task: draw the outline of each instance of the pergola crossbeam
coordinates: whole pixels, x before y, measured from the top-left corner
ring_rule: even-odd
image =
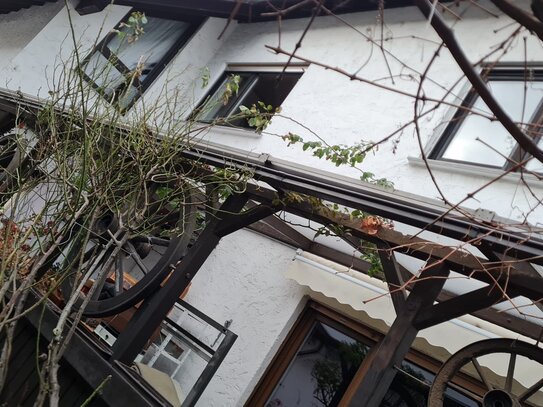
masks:
[[[414,325],[420,330],[433,326],[485,308],[489,307],[503,299],[505,294],[498,286],[486,286],[479,289],[455,297],[428,307],[422,310],[414,321]]]

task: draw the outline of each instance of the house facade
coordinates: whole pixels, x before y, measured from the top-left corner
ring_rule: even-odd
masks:
[[[127,121],[147,106],[160,104],[167,94],[177,97],[175,116],[180,121],[194,121],[190,127],[194,143],[254,156],[267,155],[320,172],[324,170],[357,182],[362,177],[388,180],[398,190],[462,205],[491,220],[503,218],[539,226],[543,218],[540,202],[543,186],[537,172],[541,165],[521,151],[501,125],[480,116],[458,117],[464,105],[489,115],[447,49],[434,56],[440,40],[417,8],[397,2],[383,10],[370,6],[331,15],[296,15],[277,21],[277,13],[266,18],[229,17],[237,2],[227,1],[214,11],[164,4],[163,8],[144,1],[113,4],[74,0],[41,4],[0,15],[0,87],[34,97],[49,98],[76,47],[85,62],[85,79],[97,85],[95,99],[118,105]],[[289,406],[338,405],[361,360],[389,329],[396,315],[386,283],[355,270],[360,253],[333,236],[316,236],[309,221],[292,215],[284,216],[293,233],[310,242],[324,245],[343,255],[344,262],[293,244],[291,239],[270,238],[263,229],[243,229],[223,239],[194,279],[184,301],[234,332],[238,336],[198,401],[198,406],[229,406],[248,405]],[[476,68],[488,70],[488,84],[516,122],[539,124],[543,91],[543,50],[537,37],[526,32],[518,36],[510,19],[487,1],[479,7],[462,5],[445,14],[471,61],[482,61]],[[465,346],[485,338],[510,338],[534,342],[536,326],[542,327],[542,312],[523,296],[515,305],[527,307],[529,316],[520,313],[507,301],[493,306],[504,313],[503,323],[470,314],[421,331],[414,343],[382,405],[399,406],[423,406],[432,378],[446,359]],[[186,396],[203,365],[197,353],[176,342],[179,352],[167,351],[165,336],[156,354],[146,357],[153,367],[166,369]],[[283,138],[291,133],[307,140],[349,146],[390,137],[355,167],[320,158]],[[241,105],[249,108],[260,101],[281,108],[260,133],[238,117]],[[113,32],[136,11],[145,13],[144,33],[127,47],[116,43],[119,36]],[[425,75],[424,96],[427,101],[444,99],[438,108],[419,117],[417,132],[411,123],[421,75]],[[478,387],[465,378],[464,386],[454,385],[447,394],[454,406],[476,406],[471,396]],[[516,380],[527,389],[542,371],[527,363]],[[453,294],[481,287],[466,278],[446,282],[445,287]],[[348,371],[333,387],[321,377],[339,364]],[[226,101],[209,105],[209,101],[220,99],[233,76],[239,88]],[[398,254],[396,260],[414,275],[422,264]],[[141,69],[137,84],[123,82],[124,70]],[[518,333],[509,319],[531,322],[528,332]],[[455,242],[424,231],[421,236],[455,246]],[[357,354],[345,366],[342,356],[346,347]],[[511,170],[515,162],[524,160],[530,172]],[[395,229],[404,233],[418,233],[412,228],[397,222]],[[207,125],[220,117],[226,119],[213,127]],[[496,358],[484,366],[492,371]],[[100,83],[106,72],[111,83]],[[158,362],[160,354],[169,361]]]

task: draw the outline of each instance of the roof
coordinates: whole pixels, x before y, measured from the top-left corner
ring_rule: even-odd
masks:
[[[0,0],[0,14],[5,14],[13,11],[17,11],[24,8],[28,8],[32,6],[43,5],[46,3],[56,2],[58,0]]]
[[[269,14],[281,9],[291,9],[282,18],[298,18],[310,16],[314,11],[316,3],[297,0],[208,0],[204,1],[198,0],[116,0],[114,4],[131,6],[141,10],[164,13],[166,12],[170,15],[194,15],[210,17],[233,18],[241,22],[251,22],[275,20],[278,16]],[[323,6],[337,14],[374,10],[378,9],[379,0],[325,0]],[[110,2],[106,0],[82,0],[76,8],[82,14],[94,13],[101,10]],[[413,3],[408,0],[387,0],[384,8],[393,8],[409,6]]]

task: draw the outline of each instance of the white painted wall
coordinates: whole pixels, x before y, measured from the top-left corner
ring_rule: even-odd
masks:
[[[0,70],[14,58],[49,22],[62,7],[63,2],[59,2],[53,3],[47,3],[41,6],[0,15]],[[5,80],[3,80],[0,86],[6,86]]]
[[[311,65],[283,104],[282,117],[275,118],[265,135],[257,136],[250,132],[214,129],[206,136],[208,140],[258,152],[263,152],[304,164],[358,177],[360,172],[347,168],[337,168],[300,151],[298,147],[286,148],[286,143],[278,137],[291,131],[310,139],[316,138],[309,132],[285,117],[292,117],[329,142],[350,144],[364,140],[378,140],[413,118],[413,104],[411,99],[366,84],[356,83],[336,73]],[[185,117],[197,101],[204,97],[208,89],[201,89],[201,68],[209,67],[213,80],[217,80],[227,65],[234,63],[283,63],[287,58],[274,55],[265,46],[278,44],[277,24],[273,22],[253,24],[232,24],[221,39],[217,38],[226,22],[219,19],[209,19],[144,95],[146,105],[163,99],[165,86],[170,92],[177,86],[182,102],[178,105],[179,117]],[[299,55],[352,72],[359,70],[359,75],[370,80],[387,76],[382,53],[350,28],[332,17],[318,17],[304,40]],[[72,52],[67,14],[63,10],[25,47],[1,74],[10,81],[9,87],[31,94],[45,95],[51,84],[54,68]],[[411,128],[402,134],[398,143],[385,143],[375,155],[370,154],[361,167],[395,183],[396,188],[431,197],[440,197],[426,170],[416,158],[420,157],[420,148]],[[414,7],[386,11],[385,49],[418,72],[422,72],[433,54],[437,38]],[[521,220],[534,204],[531,194],[519,184],[518,176],[513,175],[486,188],[463,205],[474,208],[482,207],[495,211],[503,216]],[[503,29],[496,34],[492,31],[508,24],[504,17],[495,18],[473,10],[456,23],[455,30],[472,60],[477,60],[487,53],[515,28]],[[500,172],[480,171],[474,166],[459,172],[457,165],[440,163],[434,170],[438,182],[448,199],[455,203]],[[128,10],[127,6],[109,6],[102,13],[80,16],[72,11],[71,15],[76,37],[84,55],[96,40],[102,38]],[[443,51],[427,75],[444,87],[451,86],[462,75],[448,53]],[[426,148],[439,134],[452,109],[445,107],[420,122],[422,143]],[[343,17],[361,32],[376,38],[379,32],[377,12],[349,14]],[[303,19],[283,21],[280,44],[287,50],[292,50],[307,22]],[[389,55],[387,59],[394,75],[404,74],[394,82],[383,81],[379,83],[405,91],[416,92],[416,83],[405,78],[410,72]],[[529,59],[535,61],[543,60],[543,49],[528,35],[527,44]],[[501,60],[516,61],[523,59],[524,49],[519,39]],[[444,91],[436,86],[426,86],[426,96],[440,98]],[[542,219],[542,207],[529,216],[532,223],[539,223]],[[543,190],[535,180],[532,184],[538,194]],[[456,92],[463,97],[462,86],[457,86]]]
[[[293,117],[329,142],[350,144],[365,140],[378,140],[413,118],[413,103],[411,99],[365,84],[351,82],[347,77],[311,65],[283,104],[282,115]],[[352,72],[360,69],[359,75],[370,80],[387,76],[381,51],[332,17],[322,17],[317,19],[303,42],[299,55]],[[412,128],[402,135],[398,144],[385,143],[374,156],[369,156],[360,167],[395,182],[395,188],[431,197],[439,196],[425,168],[418,163],[409,162],[408,157],[420,157],[419,146]],[[311,133],[285,118],[276,118],[262,137],[253,137],[240,130],[237,135],[215,129],[209,133],[208,140],[258,152],[263,152],[296,162],[356,177],[360,174],[349,168],[338,168],[301,152],[300,148],[286,148],[286,143],[278,137],[291,131],[310,139],[316,139]],[[433,54],[435,44],[410,37],[437,39],[415,8],[386,10],[386,35],[397,39],[386,42],[385,48],[417,71],[422,72]],[[228,63],[281,63],[286,60],[269,52],[264,46],[278,44],[276,22],[251,25],[240,24],[224,46],[209,65],[216,79]],[[522,213],[528,212],[534,203],[527,190],[519,185],[518,175],[485,189],[463,205],[474,208],[483,207],[493,210],[503,216],[522,220]],[[504,29],[494,36],[493,30],[505,26],[508,20],[471,12],[455,25],[455,31],[473,61],[481,58],[513,30]],[[439,184],[448,199],[455,203],[497,175],[501,171],[486,173],[472,166],[467,173],[457,172],[457,165],[444,163],[434,171]],[[428,76],[448,88],[461,76],[459,69],[446,51],[442,51]],[[420,122],[422,143],[425,147],[443,128],[439,127],[448,117],[451,109],[446,107]],[[376,36],[379,31],[377,12],[351,14],[344,18],[362,32]],[[283,49],[292,50],[308,20],[283,21],[281,40]],[[530,61],[543,60],[542,48],[528,35],[527,46]],[[397,77],[395,86],[389,81],[380,81],[381,84],[412,92],[416,90],[416,83]],[[502,61],[522,61],[524,57],[521,40],[503,57]],[[388,60],[393,74],[410,73],[389,56]],[[424,93],[429,97],[441,98],[444,90],[427,86]],[[542,221],[543,214],[540,208],[529,217],[534,224]],[[542,194],[541,183],[534,180],[535,193]],[[456,90],[463,96],[460,85]]]
[[[242,230],[224,238],[196,276],[185,300],[220,323],[230,319],[234,320],[230,329],[238,335],[237,340],[198,403],[199,406],[237,406],[242,405],[280,345],[304,303],[302,299],[307,289],[284,277],[284,273],[295,255],[295,250],[250,231]]]

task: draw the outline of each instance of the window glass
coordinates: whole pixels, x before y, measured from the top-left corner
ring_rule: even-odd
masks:
[[[426,406],[429,391],[434,379],[434,374],[408,361],[403,361],[400,367],[380,406],[381,407],[413,407]],[[445,392],[444,407],[480,407],[478,403],[452,388],[448,387]]]
[[[156,68],[158,63],[175,44],[179,38],[190,27],[190,23],[179,21],[171,21],[153,17],[147,17],[147,22],[143,27],[145,32],[136,40],[131,42],[118,35],[113,36],[107,44],[108,49],[131,71],[135,70],[140,63],[143,64],[143,69],[140,77],[140,81],[144,79],[152,69]],[[123,28],[122,31],[126,32],[127,28]]]
[[[254,75],[252,74],[236,73],[227,73],[215,92],[207,99],[202,109],[198,120],[205,122],[210,122],[219,117],[227,117],[232,109],[231,110],[232,105],[237,103],[251,82],[255,80]],[[232,75],[238,75],[239,79],[238,83],[239,87],[237,94],[233,94],[226,97],[225,94],[227,87],[227,83],[232,80]]]
[[[114,93],[114,92],[125,80],[121,73],[111,64],[108,61],[101,53],[95,52],[90,58],[85,67],[85,72],[101,90],[106,98],[110,98]]]
[[[339,321],[342,317],[333,313],[325,315],[312,308],[308,308],[283,345],[283,347],[253,393],[247,404],[269,407],[332,407],[349,401],[350,405],[361,405],[365,400],[358,400],[356,392],[346,393],[353,380],[359,380],[364,373],[360,369],[362,362],[374,346],[374,338],[370,339],[365,328],[358,332],[352,320],[350,326],[345,326]],[[396,374],[379,407],[422,407],[427,405],[429,392],[435,376],[427,367],[431,369],[437,366],[429,360],[428,365],[424,368],[405,359],[401,364],[394,367]],[[461,393],[459,386],[446,387],[443,407],[481,407],[479,403],[471,398],[471,393]],[[471,391],[478,391],[475,381]],[[409,358],[414,356],[411,352]]]
[[[360,365],[369,348],[364,344],[341,332],[317,320],[266,404],[267,407],[291,406],[307,407],[320,406],[334,406],[338,404],[349,383]]]
[[[219,84],[213,90],[202,106],[198,108],[195,114],[196,119],[203,122],[210,122],[219,118],[229,119],[226,124],[232,126],[250,128],[247,119],[242,117],[233,117],[240,114],[240,106],[244,106],[248,108],[261,102],[276,108],[280,106],[286,98],[301,76],[301,73],[269,73],[227,72]],[[224,97],[228,81],[232,81],[232,76],[239,76],[239,87],[238,92]]]
[[[146,23],[140,25],[144,32],[135,37],[131,35],[133,28],[120,24],[118,30],[126,35],[115,33],[110,34],[93,52],[86,60],[84,70],[87,80],[91,81],[104,97],[111,102],[115,102],[119,109],[124,110],[130,106],[152,81],[164,67],[173,54],[170,52],[180,46],[183,39],[187,39],[189,32],[195,28],[195,24],[187,21],[175,21],[146,15]]]
[[[538,160],[534,158],[532,158],[526,163],[525,168],[528,170],[534,172],[543,173],[543,163],[542,163]],[[538,143],[538,147],[543,150],[543,138],[541,138]]]
[[[516,146],[516,142],[501,124],[476,115],[471,115],[465,118],[442,154],[442,158],[500,167],[504,166],[507,161],[505,157],[510,156]],[[490,81],[489,85],[495,98],[514,121],[527,123],[531,120],[543,96],[543,82],[528,82],[526,90],[524,81]],[[474,109],[490,114],[490,110],[481,99],[477,98],[474,104]]]

